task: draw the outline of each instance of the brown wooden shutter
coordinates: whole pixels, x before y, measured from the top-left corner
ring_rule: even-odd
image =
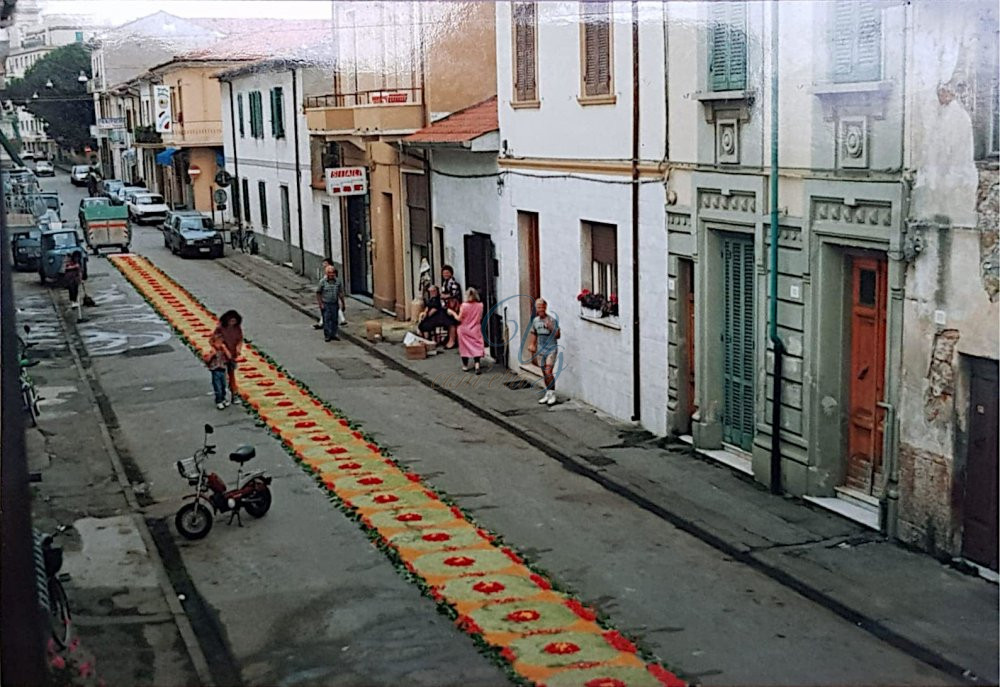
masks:
[[[585,2],[584,15],[584,74],[585,96],[609,95],[611,86],[611,39],[610,4],[606,2],[594,2]]]
[[[516,101],[532,101],[537,99],[536,76],[535,36],[536,26],[536,7],[534,2],[520,2],[514,4],[515,60],[514,80]]]
[[[592,260],[605,264],[617,265],[617,251],[616,228],[614,225],[599,224],[591,224],[591,246]]]

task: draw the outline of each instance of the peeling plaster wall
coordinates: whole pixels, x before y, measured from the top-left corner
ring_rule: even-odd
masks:
[[[981,72],[997,46],[982,30],[984,15],[995,32],[995,10],[987,3],[924,3],[914,5],[914,47],[909,104],[914,119],[906,141],[915,175],[909,217],[924,246],[905,271],[904,328],[898,418],[899,425],[900,537],[935,553],[958,554],[961,544],[961,496],[954,496],[965,462],[959,451],[967,403],[961,355],[997,359],[1000,354],[998,339],[997,222],[997,175],[995,166],[976,162],[974,148],[973,74]]]

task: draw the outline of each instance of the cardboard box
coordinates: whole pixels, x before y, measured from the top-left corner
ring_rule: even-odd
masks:
[[[419,360],[426,359],[427,355],[427,350],[426,346],[417,344],[419,345],[411,345],[405,346],[407,360]]]
[[[381,341],[384,337],[382,326],[382,322],[379,320],[370,320],[366,322],[366,339],[373,342],[377,341]]]

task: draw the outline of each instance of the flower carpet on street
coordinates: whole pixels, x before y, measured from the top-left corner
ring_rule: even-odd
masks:
[[[686,684],[631,641],[599,619],[596,612],[557,588],[550,579],[531,568],[517,553],[422,481],[420,476],[406,470],[337,411],[326,404],[256,347],[247,343],[238,362],[237,379],[241,395],[288,452],[313,477],[343,512],[357,521],[376,546],[445,613],[518,683],[554,687],[672,687]],[[209,352],[209,339],[218,319],[185,290],[145,258],[129,254],[109,257],[111,261],[200,357]]]

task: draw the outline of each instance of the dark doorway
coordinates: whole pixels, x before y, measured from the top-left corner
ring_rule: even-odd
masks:
[[[497,301],[496,285],[498,268],[492,241],[487,234],[474,233],[464,236],[465,268],[466,286],[476,288],[479,292],[484,312],[484,340],[492,358],[500,364],[506,366],[501,316],[494,311]]]
[[[348,196],[346,200],[348,257],[348,267],[350,279],[350,293],[371,296],[369,255],[370,237],[367,208],[367,196]]]
[[[998,570],[998,410],[998,395],[998,361],[970,357],[970,392],[968,416],[968,442],[963,509],[963,531],[962,554],[969,560],[994,570]]]

